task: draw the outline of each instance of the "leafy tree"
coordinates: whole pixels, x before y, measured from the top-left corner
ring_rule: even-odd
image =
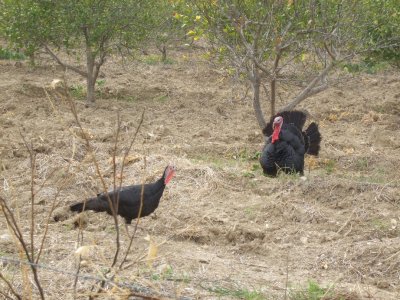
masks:
[[[77,0],[66,1],[58,0],[4,0],[1,6],[2,13],[0,22],[8,39],[16,45],[25,48],[30,54],[42,48],[63,67],[70,69],[85,77],[87,81],[87,104],[95,103],[95,85],[100,69],[112,51],[125,47],[132,49],[136,47],[151,34],[157,23],[163,19],[167,10],[164,2],[155,0],[87,0],[83,1]],[[56,54],[55,49],[65,49],[70,55],[83,45],[86,64],[86,69],[68,64]]]
[[[52,40],[55,44],[59,36],[56,31],[60,24],[56,24],[59,19],[56,15],[58,12],[57,10],[53,11],[53,6],[51,1],[42,1],[40,2],[32,0],[27,0],[23,1],[19,0],[5,0],[0,3],[0,33],[18,49],[23,49],[24,53],[30,57],[33,64],[34,62],[34,55],[41,47],[44,41]]]
[[[365,34],[372,50],[366,56],[365,60],[369,63],[374,64],[381,61],[385,61],[390,63],[399,68],[400,68],[400,3],[396,0],[377,0],[373,1],[364,1],[364,5],[367,19],[371,20]]]
[[[280,110],[290,110],[305,99],[322,91],[329,87],[328,76],[334,68],[364,52],[384,46],[382,42],[387,44],[387,40],[379,39],[380,43],[370,43],[371,38],[367,33],[373,22],[365,11],[365,4],[372,5],[372,0],[359,1],[355,0],[346,1],[340,0],[321,1],[317,0],[259,1],[225,0],[188,0],[185,7],[177,16],[191,30],[187,33],[197,37],[205,36],[211,44],[211,54],[221,61],[227,62],[240,78],[244,78],[251,85],[253,92],[253,104],[258,124],[263,128],[266,124],[260,100],[263,93],[269,99],[271,116],[276,113],[276,99],[280,95],[279,91],[294,85],[297,94]],[[374,10],[375,18],[388,18],[380,10]]]
[[[176,4],[170,3],[169,11],[168,17],[164,19],[160,26],[153,37],[156,48],[161,52],[162,56],[162,61],[165,62],[167,58],[167,49],[172,46],[175,46],[182,43],[186,37],[185,29],[180,25],[182,25],[174,16],[173,11],[177,11],[175,10],[180,8]]]

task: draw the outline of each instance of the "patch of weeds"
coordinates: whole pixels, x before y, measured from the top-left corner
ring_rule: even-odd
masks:
[[[389,101],[389,102],[385,102],[381,104],[377,105],[373,108],[376,112],[384,114],[387,114],[400,115],[400,108],[397,101]]]
[[[378,63],[367,61],[362,61],[358,63],[347,63],[343,65],[343,69],[348,72],[354,74],[363,73],[372,74],[376,74],[376,73],[385,69],[389,67],[389,63],[383,62]]]
[[[161,273],[155,273],[151,274],[150,278],[155,281],[164,280],[180,282],[186,283],[190,283],[191,279],[190,278],[187,274],[175,274],[173,268],[170,266],[169,266]]]
[[[147,64],[149,65],[166,64],[171,65],[169,64],[174,64],[175,62],[173,59],[169,58],[167,58],[163,61],[161,56],[159,55],[147,55],[141,59],[142,62]]]
[[[194,162],[207,162],[212,165],[212,166],[220,169],[225,167],[227,166],[231,166],[235,164],[235,161],[222,158],[220,156],[216,156],[204,154],[199,154],[192,158]]]
[[[300,178],[300,173],[296,172],[295,170],[291,170],[291,171],[287,173],[282,169],[279,168],[277,173],[277,177],[284,181],[289,181],[296,180]],[[267,174],[266,176],[268,177]]]
[[[243,173],[243,177],[250,178],[255,178],[256,174],[254,173],[260,172],[258,171],[262,169],[260,164],[259,163],[255,163],[254,165],[253,163],[249,171],[247,171]]]
[[[105,79],[98,79],[100,80],[96,80],[96,93],[101,99],[103,96],[103,90],[106,82]]]
[[[0,59],[7,60],[23,60],[25,59],[25,55],[22,53],[13,51],[9,49],[6,48],[2,48],[0,45]]]
[[[106,81],[104,80],[106,79],[98,79],[100,80],[96,80],[96,85],[100,88],[104,87]]]
[[[136,101],[139,99],[135,96],[117,96],[117,100],[123,101],[131,103]]]
[[[168,95],[161,95],[154,98],[154,100],[158,102],[164,103],[169,99]]]
[[[255,174],[252,172],[246,171],[248,172],[245,172],[243,173],[243,177],[248,178],[255,178]]]
[[[218,296],[219,297],[230,297],[239,299],[252,300],[263,300],[267,298],[261,293],[261,292],[253,290],[241,289],[232,289],[221,287],[215,287],[211,288],[208,288],[208,291]]]
[[[333,173],[335,169],[336,162],[334,160],[330,159],[329,159],[325,161],[325,171],[326,171],[328,175]]]
[[[289,299],[294,300],[317,300],[329,297],[330,300],[333,295],[333,291],[329,288],[324,288],[320,287],[317,283],[313,281],[309,281],[308,284],[307,288],[303,290],[291,291],[289,293]]]
[[[252,152],[246,148],[244,149],[239,149],[234,153],[232,154],[232,158],[236,160],[243,161],[252,161],[260,159],[261,153],[260,151]]]
[[[360,171],[364,171],[368,169],[369,165],[369,159],[365,157],[361,157],[355,161],[355,166],[356,170]]]
[[[106,232],[111,233],[115,233],[116,231],[115,226],[107,226],[105,229]]]
[[[388,180],[384,175],[368,176],[365,176],[361,175],[357,180],[363,183],[376,184],[380,184],[384,185],[385,184],[389,181]]]
[[[62,227],[64,229],[68,232],[75,229],[75,225],[71,223],[64,223]]]
[[[371,222],[372,227],[376,230],[383,231],[389,231],[391,229],[391,225],[390,222],[384,220],[378,219],[375,219],[371,220]]]
[[[249,220],[255,220],[253,219],[257,216],[257,212],[259,212],[259,207],[247,207],[244,209],[244,213]]]
[[[161,275],[159,274],[153,274],[149,277],[151,277],[151,280],[155,281],[159,281],[161,279]]]
[[[86,98],[86,92],[84,86],[77,84],[70,87],[70,91],[72,96],[73,97],[77,99],[82,100]]]

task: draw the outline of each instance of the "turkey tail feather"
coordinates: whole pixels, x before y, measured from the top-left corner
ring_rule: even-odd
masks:
[[[82,211],[84,207],[84,203],[82,202],[81,202],[70,206],[70,210],[73,211],[78,212],[82,212]]]
[[[316,123],[312,122],[308,127],[305,132],[306,137],[307,135],[308,147],[307,146],[307,141],[306,144],[306,153],[317,156],[319,152],[320,148],[320,143],[322,139],[321,135],[318,129],[318,125]]]
[[[84,210],[92,210],[98,212],[102,212],[107,210],[108,206],[108,202],[106,201],[101,201],[97,198],[91,198],[91,199],[71,205],[70,208],[71,211],[81,212]]]

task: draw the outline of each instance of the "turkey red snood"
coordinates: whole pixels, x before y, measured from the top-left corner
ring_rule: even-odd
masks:
[[[283,118],[280,116],[279,116],[275,118],[273,124],[273,128],[272,141],[270,142],[275,143],[278,139],[279,141],[279,133],[280,133],[283,122]]]

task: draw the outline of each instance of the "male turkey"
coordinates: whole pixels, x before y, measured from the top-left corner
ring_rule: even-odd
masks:
[[[280,169],[287,173],[296,172],[303,174],[304,168],[304,154],[308,154],[317,156],[320,148],[321,135],[318,129],[318,125],[312,121],[304,132],[302,131],[307,117],[305,113],[300,111],[284,111],[272,117],[270,121],[263,130],[263,134],[267,137],[260,159],[260,163],[265,174],[271,176],[276,176],[278,169]]]

